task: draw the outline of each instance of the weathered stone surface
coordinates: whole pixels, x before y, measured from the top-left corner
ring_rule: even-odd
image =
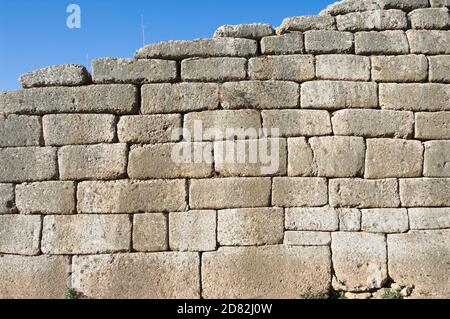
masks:
[[[46,182],[16,185],[16,204],[18,209],[21,213],[36,214],[71,214],[75,213],[75,183],[69,182],[50,181]]]
[[[220,179],[198,180],[191,180],[190,187],[190,207],[194,209],[215,209],[238,208],[244,207],[248,208],[265,207],[270,206],[271,183],[270,178],[218,178]]]
[[[287,230],[306,231],[337,231],[339,228],[339,222],[338,211],[332,208],[294,208],[286,210],[285,222],[285,226]]]
[[[229,25],[225,25],[218,28],[214,34],[214,38],[228,38],[226,37],[235,38],[261,39],[263,37],[273,35],[275,32],[271,25],[267,24],[262,24],[257,23],[253,24]]]
[[[217,38],[213,39],[201,39],[193,40],[167,41],[151,44],[140,49],[135,53],[135,58],[140,59],[156,58],[169,59],[174,59],[178,60],[187,58],[198,57],[244,57],[255,56],[257,52],[257,45],[256,41],[248,39],[226,38]]]
[[[95,59],[92,64],[93,74],[93,83],[132,83],[137,84],[165,82],[174,82],[177,78],[177,63],[174,61],[152,59],[140,60],[125,59],[107,58],[103,58],[99,59]]]
[[[6,214],[11,213],[14,211],[15,207],[15,196],[14,185],[12,184],[0,184],[0,214]]]
[[[407,207],[446,207],[450,206],[450,192],[447,191],[450,187],[450,179],[440,178],[442,179],[434,178],[424,178],[420,179],[400,179],[400,195],[402,206]]]
[[[424,8],[429,7],[429,1],[427,0],[378,0],[379,5],[383,9],[400,9],[404,11],[411,11],[420,8]]]
[[[266,56],[249,59],[249,78],[256,80],[284,80],[289,81],[302,82],[314,79],[315,75],[314,62],[314,57],[311,55],[291,55],[287,56]]]
[[[450,139],[450,112],[435,112],[431,113],[415,113],[416,117],[415,124],[415,138],[420,139]]]
[[[322,30],[336,30],[335,18],[330,16],[297,16],[295,17],[291,17],[284,19],[281,25],[277,30],[277,33],[282,34],[287,32],[296,31]]]
[[[132,85],[95,85],[79,87],[64,87],[42,88],[36,88],[13,92],[0,93],[0,110],[3,109],[5,113],[37,114],[60,113],[103,113],[126,114],[135,113],[137,106],[137,88]]]
[[[445,7],[445,6],[449,7],[450,5],[448,2],[448,0],[430,0],[430,4],[432,8]]]
[[[448,244],[450,241],[450,230],[441,230],[437,231],[412,231],[406,234],[402,234],[388,235],[388,260],[389,274],[393,281],[401,285],[414,285],[414,293],[419,294],[423,296],[444,298],[450,296],[450,288],[448,284],[450,271],[450,252]]]
[[[327,111],[311,110],[268,110],[262,111],[263,125],[264,128],[270,130],[275,128],[279,130],[280,136],[285,137],[308,136],[319,136],[332,134],[331,122],[329,113]]]
[[[236,137],[239,139],[244,139],[247,137],[257,138],[260,136],[261,122],[260,113],[256,110],[219,110],[217,111],[209,111],[194,113],[189,113],[184,116],[184,139],[187,140],[204,141],[228,139],[233,139]]]
[[[334,31],[308,31],[304,33],[305,41],[305,51],[310,54],[316,54],[339,53],[351,53],[354,48],[354,38],[353,34],[348,32]]]
[[[356,209],[344,209],[340,208],[342,209],[338,209],[339,223],[339,229],[340,231],[351,232],[356,232],[361,230],[361,221],[362,215],[360,210]]]
[[[178,211],[184,211],[186,207],[186,186],[184,180],[174,180],[166,181],[159,180],[155,181],[145,181],[140,182],[128,181],[98,182],[83,182],[78,185],[78,213],[128,213],[151,212]]]
[[[337,280],[342,285],[349,291],[356,292],[382,288],[387,279],[386,241],[384,235],[378,234],[337,232],[332,234],[332,239],[333,265]]]
[[[42,250],[44,254],[91,254],[108,253],[126,251],[130,250],[131,236],[131,223],[128,215],[80,215],[50,216],[46,216],[43,221]]]
[[[332,119],[334,135],[344,135],[368,137],[384,137],[407,138],[412,136],[414,127],[414,114],[410,112],[394,111],[384,110],[341,110],[334,113]]]
[[[366,232],[379,233],[402,233],[408,231],[409,227],[408,214],[406,209],[372,209],[368,210],[362,210],[362,230]]]
[[[222,210],[218,212],[217,231],[218,241],[221,246],[245,246],[274,245],[282,243],[284,231],[284,213],[282,209],[278,208],[258,208],[254,209],[244,209]]]
[[[262,54],[266,55],[275,54],[299,54],[304,52],[304,47],[303,34],[300,32],[292,32],[286,34],[274,36],[265,37],[261,39],[261,50]]]
[[[450,31],[428,30],[407,30],[407,35],[411,49],[411,53],[421,54],[450,54]]]
[[[317,176],[317,166],[314,160],[314,155],[310,145],[306,139],[302,137],[298,138],[288,138],[288,175],[291,177],[298,177]]]
[[[423,55],[408,55],[404,56],[372,56],[372,80],[379,82],[421,82],[427,80],[428,74],[428,63],[427,58]]]
[[[196,58],[183,60],[181,64],[181,77],[184,81],[223,82],[227,81],[244,80],[247,74],[247,60],[244,58],[228,58],[210,58],[202,59]]]
[[[0,149],[0,171],[0,182],[22,182],[48,180],[54,178],[57,174],[56,148],[46,147],[28,147],[26,148],[14,148]]]
[[[330,5],[325,9],[320,12],[320,15],[340,15],[349,13],[354,12],[367,11],[380,9],[378,4],[378,0],[343,0]]]
[[[320,55],[316,57],[316,71],[318,79],[327,80],[331,80],[366,81],[370,80],[370,58],[366,57],[351,55]]]
[[[100,144],[96,145],[88,146],[83,145],[79,146],[65,146],[59,149],[58,154],[58,158],[60,178],[64,180],[82,180],[97,179],[104,180],[120,178],[126,174],[127,158],[128,149],[126,144]]]
[[[313,231],[315,232],[305,231],[298,232],[296,231],[287,231],[285,233],[284,244],[290,246],[329,246],[331,243],[331,233],[327,232],[321,232]]]
[[[377,87],[377,83],[363,82],[331,81],[312,81],[301,84],[301,108],[308,108],[340,109],[344,108],[374,108],[378,107]]]
[[[434,141],[425,143],[424,173],[424,176],[429,177],[450,177],[450,141]]]
[[[405,110],[418,111],[441,111],[450,110],[450,85],[431,83],[411,84],[382,83],[379,87],[380,92],[379,93],[380,104],[383,109]]]
[[[41,127],[40,118],[36,116],[31,116],[13,115],[5,116],[0,113],[0,147],[16,147],[35,146],[39,146],[41,141]]]
[[[68,256],[43,256],[29,257],[9,255],[2,255],[0,258],[0,298],[28,299],[62,299],[67,286],[68,270],[70,259]]]
[[[299,85],[293,82],[279,81],[247,81],[243,82],[229,82],[222,85],[220,93],[221,99],[221,104],[223,108],[228,109],[246,108],[265,109],[293,108],[298,107],[299,97]]]
[[[58,86],[78,86],[88,84],[90,81],[90,77],[89,73],[85,67],[81,65],[70,64],[68,65],[55,65],[25,74],[19,78],[23,88],[41,87]]]
[[[431,82],[437,82],[450,83],[450,55],[444,55],[442,56],[432,56],[428,57],[429,63],[429,78]]]
[[[410,228],[414,230],[439,229],[450,228],[450,208],[413,208],[408,210],[410,224]]]
[[[349,13],[345,15],[336,16],[337,29],[341,31],[360,31],[383,30],[403,30],[408,28],[408,20],[404,12],[400,10],[375,10],[371,11]]]
[[[35,255],[39,254],[40,248],[39,241],[40,243],[41,218],[38,216],[32,216],[14,215],[0,215],[0,253],[26,255]]]
[[[188,211],[190,212],[176,213],[169,213],[169,243],[171,250],[178,251],[212,251],[216,250],[217,244],[216,234],[217,226],[217,216],[215,211]]]
[[[450,22],[449,16],[449,12],[447,8],[429,8],[425,9],[418,9],[413,11],[409,14],[409,18],[411,22],[412,29],[443,29],[447,28]]]
[[[136,214],[133,218],[133,235],[132,239],[133,246],[133,250],[141,252],[155,252],[168,250],[168,217],[164,214],[153,213],[151,214]]]
[[[142,97],[142,114],[171,113],[193,111],[209,110],[218,108],[219,104],[219,89],[218,84],[210,83],[189,83],[167,84],[151,84],[143,85],[141,93]]]
[[[198,178],[211,177],[213,170],[213,159],[212,155],[213,147],[211,143],[187,143],[176,144],[170,143],[140,146],[134,147],[130,150],[128,165],[128,176],[132,179],[147,179],[170,178]]]
[[[366,146],[363,138],[359,137],[314,137],[309,140],[314,156],[314,162],[317,168],[317,173],[319,177],[347,177],[362,176],[364,171],[364,166]]]
[[[208,299],[213,298],[297,298],[303,293],[308,291],[327,292],[330,285],[331,272],[330,251],[328,247],[298,247],[276,246],[267,246],[263,247],[220,248],[217,252],[204,253],[202,259],[202,280],[203,296]]]
[[[194,299],[200,297],[199,258],[198,253],[153,253],[149,254],[138,253],[134,254],[103,255],[93,256],[76,256],[73,260],[75,271],[72,278],[73,283],[79,283],[79,289],[88,297],[98,299],[112,298],[131,299]]]
[[[278,177],[273,179],[272,204],[279,207],[302,207],[307,206],[318,207],[326,205],[328,202],[328,193],[327,195],[328,188],[326,179],[318,178],[298,178]]]
[[[116,119],[114,115],[104,114],[55,114],[51,115],[45,115],[42,120],[45,144],[53,146],[90,144],[105,143],[112,143],[114,140],[116,135],[115,131]]]
[[[370,292],[365,292],[367,293],[362,292],[358,293],[346,292],[345,294],[345,298],[351,300],[366,300],[371,299],[372,295]]]
[[[404,31],[396,31],[387,31],[377,32],[373,31],[369,32],[359,32],[355,34],[355,48],[356,54],[367,55],[385,55],[390,54],[394,55],[401,54],[409,54],[409,48],[408,39]]]
[[[365,177],[370,179],[374,178],[407,177],[418,177],[422,175],[423,165],[423,155],[424,149],[422,143],[418,141],[409,141],[398,139],[369,139],[367,142],[367,151],[366,162]]]
[[[373,180],[353,179],[335,179],[330,181],[330,205],[333,207],[345,207],[368,208],[373,208],[377,207],[384,208],[398,207],[400,203],[398,191],[398,183],[396,179]]]

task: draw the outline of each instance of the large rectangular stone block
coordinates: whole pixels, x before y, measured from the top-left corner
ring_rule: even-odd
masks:
[[[400,9],[407,12],[420,8],[424,8],[429,7],[429,1],[425,0],[378,0],[379,4],[382,9]]]
[[[218,179],[200,180],[191,180],[190,187],[190,207],[193,209],[210,209],[243,208],[268,207],[270,205],[271,182],[270,178],[216,178]]]
[[[377,82],[423,82],[427,80],[428,74],[428,63],[427,58],[423,55],[407,55],[403,56],[372,56],[372,79]]]
[[[433,30],[440,29],[446,29],[450,22],[449,16],[449,12],[447,8],[427,8],[425,9],[418,9],[413,11],[408,15],[411,22],[411,27],[414,29],[429,29]]]
[[[317,78],[324,80],[336,80],[359,81],[370,81],[370,58],[361,56],[351,55],[320,55],[316,57],[316,70]]]
[[[0,214],[6,214],[11,213],[14,211],[15,207],[15,194],[14,185],[12,184],[0,184]]]
[[[450,112],[435,112],[431,113],[415,113],[415,138],[420,139],[426,140],[431,139],[450,139]]]
[[[428,57],[429,63],[429,78],[430,82],[437,82],[450,83],[450,55],[443,55],[441,56],[432,56]]]
[[[199,59],[199,58],[183,60],[181,64],[181,76],[182,80],[187,81],[220,82],[242,80],[243,80],[247,77],[247,60],[244,58],[228,58],[213,58]]]
[[[129,213],[152,212],[179,211],[184,211],[187,205],[186,200],[186,186],[184,180],[176,180],[166,181],[160,180],[140,182],[127,181],[100,182],[83,182],[78,185],[78,209],[79,213],[105,214],[110,213]]]
[[[314,60],[314,56],[310,55],[290,55],[286,56],[266,56],[255,58],[249,60],[248,70],[249,78],[255,80],[278,80],[302,82],[314,79],[315,75]]]
[[[348,0],[343,2],[337,2],[330,5],[323,10],[318,14],[323,15],[330,15],[334,16],[346,14],[353,12],[363,12],[368,11],[379,10],[380,8],[377,0]]]
[[[405,232],[409,230],[408,214],[406,209],[371,209],[369,210],[362,210],[362,231],[374,233],[401,233]]]
[[[297,16],[295,17],[290,17],[283,20],[282,24],[278,30],[277,29],[278,33],[284,33],[294,31],[324,30],[336,30],[335,18],[330,16]]]
[[[56,148],[46,147],[29,147],[25,148],[14,148],[0,149],[0,171],[0,182],[19,182],[36,181],[49,180],[55,178],[57,174]]]
[[[408,39],[404,31],[395,30],[397,31],[386,31],[378,32],[374,31],[366,32],[357,32],[355,35],[355,48],[356,54],[367,55],[386,55],[390,54],[392,55],[405,54],[409,54],[409,48]]]
[[[300,32],[292,32],[287,34],[272,36],[265,37],[261,39],[261,50],[262,54],[266,55],[270,55],[272,54],[276,55],[280,54],[299,54],[304,53],[304,47],[303,34]]]
[[[424,176],[429,177],[450,177],[450,141],[434,141],[425,143],[424,173]]]
[[[348,53],[352,53],[354,49],[354,34],[348,32],[321,30],[315,31],[308,31],[304,33],[305,49],[306,53],[313,54],[325,54]]]
[[[328,188],[326,179],[318,178],[298,178],[281,177],[273,179],[272,204],[279,207],[302,207],[307,206],[316,207],[325,206],[328,202],[328,193],[327,195]]]
[[[71,64],[64,64],[62,65],[54,65],[24,74],[19,79],[23,88],[58,86],[79,86],[91,83],[91,78],[89,73],[85,67],[81,65]]]
[[[288,246],[329,246],[331,243],[331,233],[327,232],[307,231],[287,231],[285,233],[284,244]]]
[[[13,115],[5,116],[0,113],[0,147],[16,147],[35,146],[39,146],[42,138],[40,117],[32,116]]]
[[[38,216],[28,216],[11,214],[9,215],[0,215],[0,253],[23,255],[38,255],[40,251],[41,218]]]
[[[450,228],[450,208],[412,208],[408,210],[410,224],[410,228],[414,230],[441,229]]]
[[[132,242],[134,251],[143,252],[156,252],[168,250],[169,245],[168,240],[169,229],[168,228],[168,218],[166,214],[154,213],[148,214],[135,214],[133,217],[133,227]]]
[[[407,35],[411,49],[411,53],[416,54],[425,54],[429,55],[444,54],[450,54],[450,31],[428,30],[407,30]]]
[[[339,228],[339,220],[338,211],[332,208],[294,208],[286,210],[285,225],[286,229],[290,230],[301,231],[337,231]]]
[[[361,230],[361,224],[362,214],[360,210],[358,209],[350,209],[340,208],[339,210],[338,208],[339,222],[339,229],[340,231],[351,232],[357,232]]]
[[[171,253],[160,253],[142,254],[144,253],[88,256],[76,256],[73,260],[75,271],[72,278],[72,282],[79,285],[79,289],[89,298],[102,299],[111,299],[115,298],[126,299],[200,299],[200,292],[199,257],[198,253]]]
[[[407,207],[450,207],[450,192],[448,191],[450,188],[450,179],[442,178],[420,178],[416,179],[400,179],[400,195],[402,206]]]
[[[314,155],[311,147],[306,138],[301,137],[297,138],[288,138],[288,176],[293,177],[302,177],[317,176],[317,166],[315,162]]]
[[[373,11],[357,12],[353,12],[343,15],[336,16],[337,29],[341,31],[353,31],[351,32],[360,31],[383,30],[403,30],[408,28],[408,20],[406,14],[400,10],[371,10]]]
[[[220,27],[216,30],[214,34],[214,38],[224,38],[222,37],[237,38],[260,39],[263,37],[268,36],[274,34],[274,31],[271,25],[267,24],[257,23],[252,24],[227,25],[225,25]]]
[[[330,251],[328,247],[298,247],[276,246],[267,246],[263,247],[249,247],[221,248],[216,252],[204,253],[202,259],[202,278],[203,298],[253,298],[257,299],[264,298],[298,298],[304,293],[311,291],[327,293],[331,282],[331,268]]]

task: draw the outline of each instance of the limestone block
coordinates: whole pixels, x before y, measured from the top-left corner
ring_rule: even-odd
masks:
[[[286,56],[266,56],[249,59],[249,78],[255,80],[276,80],[289,81],[302,82],[314,79],[315,75],[314,62],[314,57],[311,55],[290,55]]]
[[[331,233],[327,232],[319,232],[313,231],[315,232],[305,231],[289,231],[285,233],[284,244],[290,246],[329,246],[331,243]]]
[[[326,179],[318,178],[299,178],[277,177],[273,179],[272,205],[280,207],[319,207],[328,204],[327,183]]]
[[[431,82],[437,82],[450,83],[450,55],[443,55],[441,56],[432,56],[428,57],[429,63],[429,78]]]
[[[0,113],[0,147],[15,147],[36,146],[40,146],[42,135],[40,118],[36,116],[14,115],[5,116]]]
[[[15,209],[15,196],[14,185],[12,184],[0,184],[0,214],[5,214],[12,213]]]
[[[261,39],[261,50],[262,54],[266,55],[275,54],[299,54],[304,53],[304,47],[303,34],[300,32],[285,33],[287,34],[273,36],[265,37]]]
[[[340,208],[339,210],[338,208],[339,222],[339,229],[340,231],[351,232],[357,232],[361,230],[361,222],[362,214],[360,210],[356,209],[348,209]]]
[[[38,216],[28,216],[11,214],[9,215],[0,215],[0,253],[24,255],[38,255],[40,251],[40,244],[41,218]]]
[[[450,31],[432,30],[407,30],[407,35],[411,49],[411,53],[416,54],[425,54],[429,55],[442,54],[450,54]]]
[[[343,53],[351,53],[354,49],[354,38],[353,34],[348,32],[334,31],[325,31],[308,31],[304,33],[305,43],[305,51],[310,54],[320,54]]]
[[[434,141],[430,142],[426,142],[425,145],[424,173],[424,176],[429,177],[450,177],[450,141]]]
[[[372,80],[379,82],[422,82],[428,79],[428,63],[427,58],[423,55],[406,55],[404,56],[372,56]]]
[[[342,15],[336,17],[337,29],[341,31],[360,31],[383,30],[404,30],[408,28],[408,20],[406,14],[400,10],[372,10],[374,11],[354,12]]]
[[[164,214],[152,213],[150,214],[136,214],[133,218],[133,238],[132,236],[133,250],[141,252],[156,252],[168,250],[168,217]]]
[[[435,112],[431,113],[415,113],[416,118],[415,123],[415,138],[420,139],[450,139],[450,112]]]
[[[301,231],[337,231],[339,228],[339,222],[338,211],[332,208],[294,208],[286,210],[285,225],[286,229],[290,230]]]
[[[362,210],[362,230],[366,232],[377,233],[402,233],[408,231],[409,227],[408,214],[406,209],[371,209],[367,210]]]
[[[66,65],[58,65],[52,66],[35,71],[24,74],[19,78],[23,88],[41,87],[60,86],[77,86],[89,84],[90,80],[90,75],[86,68],[81,65],[70,64]]]
[[[409,54],[409,48],[408,39],[404,31],[395,30],[393,31],[387,31],[377,32],[373,31],[367,32],[359,32],[355,34],[355,48],[356,54],[367,55],[386,55],[390,54],[392,55],[405,54]]]
[[[361,56],[351,55],[320,55],[316,57],[316,71],[318,79],[327,80],[363,81],[370,81],[370,58]]]
[[[400,179],[400,196],[403,207],[446,207],[450,206],[450,192],[447,191],[450,187],[450,179],[442,178],[418,178],[416,179]]]
[[[277,30],[277,33],[282,34],[287,32],[296,31],[322,30],[336,30],[335,18],[330,16],[297,16],[295,17],[291,17],[284,19],[281,25]]]
[[[450,20],[449,12],[447,8],[429,8],[425,9],[418,9],[413,11],[409,14],[409,18],[411,22],[412,29],[430,29],[434,30],[439,29],[445,29],[449,26]]]
[[[410,228],[416,230],[439,229],[450,228],[450,208],[412,208],[408,210],[410,224]]]
[[[298,138],[288,138],[288,175],[291,177],[300,177],[317,176],[317,166],[314,160],[314,155],[310,145],[305,138],[302,137]]]
[[[245,80],[247,73],[247,60],[244,58],[207,58],[203,59],[195,58],[183,60],[181,64],[181,76],[182,80],[187,81],[219,82],[242,80]]]
[[[218,28],[214,34],[214,38],[228,38],[226,37],[235,38],[260,39],[267,36],[273,35],[275,32],[271,25],[267,24],[262,24],[257,23],[253,24],[229,25],[225,25]]]

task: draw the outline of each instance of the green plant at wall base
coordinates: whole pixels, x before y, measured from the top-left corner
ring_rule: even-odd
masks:
[[[300,299],[314,299],[318,300],[323,299],[329,299],[329,298],[328,294],[326,294],[318,292],[314,292],[310,290],[308,290],[308,291],[301,295],[300,294]]]
[[[402,294],[400,292],[392,290],[393,289],[385,289],[384,292],[383,299],[402,299],[404,298]]]
[[[345,296],[345,292],[343,291],[340,292],[334,291],[330,294],[329,299],[334,299],[332,300],[339,299],[349,299]]]
[[[79,299],[79,296],[75,289],[68,288],[68,290],[67,288],[64,294],[64,299]]]

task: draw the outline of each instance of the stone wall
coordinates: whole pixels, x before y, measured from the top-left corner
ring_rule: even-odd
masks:
[[[23,91],[0,93],[0,298],[61,298],[68,285],[89,298],[299,298],[307,292],[324,293],[344,290],[350,298],[378,297],[380,288],[393,287],[413,296],[450,297],[450,48],[449,13],[446,1],[426,0],[351,0],[331,5],[318,16],[288,17],[278,29],[262,24],[221,27],[211,39],[155,43],[138,50],[134,59],[95,59],[91,76],[84,67],[73,65],[51,67],[22,76]],[[223,161],[223,150],[230,154],[242,144],[241,136],[228,132],[229,127],[258,135],[247,138],[244,155],[235,161]],[[279,164],[266,171],[262,159],[250,160],[257,145],[271,145],[271,158]],[[200,161],[174,162],[173,150],[186,145],[189,155],[200,151]],[[216,131],[207,137],[193,135],[198,124]],[[183,143],[180,134],[172,134],[176,128],[185,128]]]

